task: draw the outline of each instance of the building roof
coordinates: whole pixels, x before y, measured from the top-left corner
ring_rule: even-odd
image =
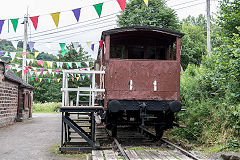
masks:
[[[184,35],[183,33],[172,31],[164,28],[148,26],[128,26],[130,27],[125,27],[112,29],[108,30],[102,32],[102,38],[107,35],[111,35],[112,34],[124,32],[139,31],[152,31],[166,34],[171,35],[177,37],[183,37]]]
[[[10,80],[15,82],[19,83],[21,87],[26,88],[34,89],[35,88],[31,85],[27,83],[21,78],[18,76],[13,72],[9,70],[6,70],[4,74],[5,77]]]

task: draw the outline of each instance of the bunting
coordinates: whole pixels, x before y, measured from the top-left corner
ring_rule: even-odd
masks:
[[[35,29],[36,30],[37,30],[38,20],[39,16],[34,16],[36,17],[30,17],[30,18]]]
[[[99,43],[100,48],[101,48],[103,44],[103,40],[100,40]]]
[[[102,10],[103,3],[101,3],[93,5],[99,17],[100,18]]]
[[[18,19],[19,21],[18,17],[17,19],[11,19],[11,22],[13,26],[15,33],[17,28],[18,23]]]
[[[76,9],[72,10],[77,21],[78,23],[79,20],[81,8]]]
[[[94,51],[94,44],[92,44],[91,47],[92,51]]]
[[[144,0],[144,1],[146,5],[147,7],[148,5],[148,0]]]
[[[39,52],[35,52],[35,57],[36,59],[39,54]]]
[[[59,19],[60,12],[56,12],[58,13],[52,13],[51,15],[54,22],[56,26],[57,27],[58,27]]]
[[[10,52],[11,59],[14,60],[15,58],[16,52]]]
[[[0,33],[1,35],[2,28],[5,20],[0,20]]]
[[[124,13],[126,2],[126,0],[117,0],[118,3],[123,13]],[[144,0],[144,1],[145,1],[146,0]]]
[[[31,42],[28,42],[29,47],[31,51],[31,53],[34,47],[35,42],[29,41]]]

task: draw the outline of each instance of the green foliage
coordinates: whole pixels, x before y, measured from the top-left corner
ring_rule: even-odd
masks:
[[[48,113],[59,112],[59,110],[62,105],[61,103],[55,103],[51,102],[49,103],[33,103],[33,113]]]
[[[210,145],[221,144],[226,147],[221,148],[223,149],[230,149],[232,150],[239,149],[240,135],[240,85],[239,81],[240,77],[240,38],[238,34],[234,34],[232,38],[222,37],[224,43],[217,48],[213,49],[212,56],[210,57],[204,56],[200,67],[189,65],[186,71],[181,76],[181,96],[183,107],[187,109],[187,111],[179,114],[179,119],[188,127],[185,129],[174,129],[173,135],[181,137],[189,141],[196,141],[202,144],[212,144]]]
[[[202,55],[205,54],[206,48],[206,40],[204,27],[202,27],[205,23],[205,18],[201,15],[197,18],[195,18],[190,16],[186,19],[183,20],[181,28],[181,32],[185,34],[184,36],[181,40],[182,47],[181,56],[181,64],[184,70],[186,69],[189,63],[191,64],[200,65],[202,59]]]
[[[223,28],[223,32],[228,36],[232,37],[233,33],[237,34],[238,33],[239,35],[239,32],[237,28],[238,27],[240,26],[240,5],[239,0],[220,0],[220,9],[218,19],[218,24]]]
[[[180,27],[179,28],[178,20],[177,16],[173,9],[167,7],[165,1],[163,0],[153,0],[149,1],[148,8],[146,5],[143,0],[132,0],[128,2],[127,1],[124,14],[119,15],[118,18],[118,23],[120,27],[131,26],[135,26],[133,25],[140,26],[154,26],[161,27],[173,30],[178,31]]]

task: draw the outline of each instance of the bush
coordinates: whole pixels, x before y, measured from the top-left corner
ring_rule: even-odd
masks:
[[[33,112],[36,113],[46,113],[59,112],[59,110],[62,105],[61,103],[47,102],[49,103],[34,103],[33,106]]]

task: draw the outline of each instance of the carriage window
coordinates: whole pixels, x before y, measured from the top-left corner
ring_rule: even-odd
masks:
[[[123,45],[113,45],[112,47],[111,45],[110,52],[110,58],[119,58],[123,59],[124,58],[125,46]]]

